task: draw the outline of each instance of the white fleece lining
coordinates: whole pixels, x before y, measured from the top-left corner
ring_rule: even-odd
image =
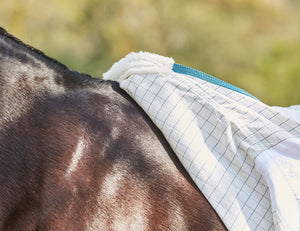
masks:
[[[103,74],[103,79],[108,80],[112,80],[120,82],[134,74],[154,74],[158,73],[163,74],[168,74],[172,73],[172,68],[174,64],[174,59],[147,52],[141,52],[143,51],[137,53],[133,52],[127,55],[126,57],[115,63],[113,65],[107,72]]]

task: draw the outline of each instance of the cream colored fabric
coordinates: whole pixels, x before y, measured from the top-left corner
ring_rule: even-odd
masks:
[[[203,193],[224,222],[227,228],[234,231],[249,230],[292,230],[299,231],[299,184],[300,128],[299,121],[285,113],[283,109],[270,107],[257,100],[229,89],[186,75],[176,73],[172,71],[173,60],[168,58],[147,53],[132,53],[120,62],[115,64],[109,72],[104,75],[105,79],[118,80],[122,88],[139,104],[163,133],[181,162],[199,188]],[[147,65],[142,64],[147,59]]]

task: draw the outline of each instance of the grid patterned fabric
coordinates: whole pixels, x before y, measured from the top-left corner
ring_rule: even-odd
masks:
[[[197,185],[221,218],[229,230],[237,231],[248,230],[289,230],[282,220],[282,215],[271,203],[270,191],[264,177],[260,174],[264,171],[263,163],[264,159],[259,156],[269,156],[265,153],[292,139],[298,139],[300,135],[300,127],[299,122],[282,113],[278,109],[272,108],[255,99],[237,92],[188,75],[171,72],[167,74],[155,73],[133,74],[120,81],[120,85],[144,110],[163,133],[181,162]],[[259,159],[260,172],[256,171],[255,167],[256,159]],[[298,200],[298,210],[299,208],[299,195],[295,194]],[[294,183],[299,182],[299,178]],[[295,230],[300,230],[297,226]]]

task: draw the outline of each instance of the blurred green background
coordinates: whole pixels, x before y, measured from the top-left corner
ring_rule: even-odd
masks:
[[[269,105],[287,106],[300,103],[300,1],[294,0],[167,0],[39,0],[3,0],[0,6],[0,25],[25,42],[39,49],[73,69],[99,77],[116,61],[123,57],[129,52],[143,50],[171,57],[178,63],[186,65],[208,73],[237,86],[247,91]]]

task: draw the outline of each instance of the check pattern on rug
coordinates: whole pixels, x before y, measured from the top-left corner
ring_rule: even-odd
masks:
[[[131,72],[129,76],[119,81],[121,86],[144,110],[163,133],[181,162],[199,188],[219,215],[229,230],[299,230],[299,197],[297,185],[299,181],[298,170],[299,160],[295,160],[293,169],[288,169],[293,172],[293,178],[288,186],[289,190],[284,195],[291,197],[291,201],[294,217],[289,216],[283,212],[286,205],[276,201],[281,192],[278,188],[276,179],[269,170],[281,161],[281,155],[275,164],[271,156],[292,143],[292,152],[296,153],[299,147],[300,128],[299,121],[289,117],[278,109],[270,107],[255,99],[227,88],[191,76],[173,72],[155,73],[144,73],[140,70],[137,75]],[[279,176],[289,180],[292,174],[279,172]],[[264,161],[270,161],[270,165],[265,168]],[[109,79],[109,73],[105,78]]]

